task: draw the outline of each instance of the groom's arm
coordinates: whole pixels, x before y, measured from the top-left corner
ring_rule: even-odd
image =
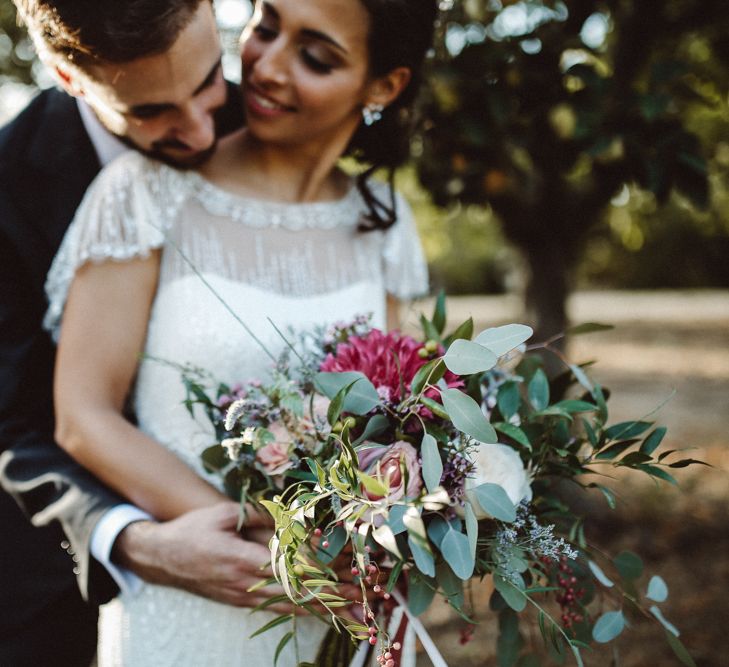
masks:
[[[90,542],[97,525],[124,500],[108,489],[57,446],[53,438],[52,379],[55,352],[54,346],[40,325],[46,305],[41,286],[26,267],[34,260],[35,249],[22,234],[24,221],[14,210],[5,192],[0,192],[0,483],[15,499],[34,525],[41,526],[57,521],[62,525],[75,553],[81,592],[95,602],[103,602],[117,591],[116,585],[100,563],[90,555]],[[221,581],[234,588],[241,569],[254,568],[258,577],[259,562],[250,561],[250,550],[229,525],[212,524],[204,512],[165,524],[135,523],[122,530],[119,540],[114,540],[115,554],[123,564],[150,582],[172,585],[202,593],[221,601],[229,601],[229,590],[221,590]],[[181,559],[177,549],[190,554]],[[206,543],[199,540],[200,534],[206,534]],[[246,596],[238,589],[237,597]]]

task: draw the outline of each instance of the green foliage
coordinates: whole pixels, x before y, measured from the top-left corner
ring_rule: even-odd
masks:
[[[514,2],[456,1],[442,24],[441,41],[432,67],[430,90],[424,105],[425,130],[418,145],[417,170],[421,181],[438,205],[486,205],[497,215],[507,238],[524,252],[533,275],[526,296],[543,320],[552,319],[558,327],[560,314],[551,313],[567,291],[564,273],[573,267],[593,229],[599,224],[612,199],[628,184],[651,194],[658,206],[668,203],[671,192],[678,192],[698,210],[710,206],[710,185],[706,146],[699,138],[700,126],[692,120],[717,104],[727,106],[721,94],[727,77],[725,38],[729,24],[723,1],[675,0],[663,3],[635,3],[595,0],[573,3],[532,0]],[[698,33],[702,48],[690,48]],[[717,116],[716,127],[727,124]]]

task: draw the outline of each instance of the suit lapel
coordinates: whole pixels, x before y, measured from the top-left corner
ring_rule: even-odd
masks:
[[[37,225],[39,236],[43,238],[52,258],[88,186],[100,169],[97,156],[83,125],[75,100],[64,93],[55,90],[49,92],[49,99],[28,152],[28,169],[37,181],[28,183],[33,188],[34,197],[26,197],[25,202],[30,214],[27,218]],[[37,183],[43,183],[43,187],[39,189]]]

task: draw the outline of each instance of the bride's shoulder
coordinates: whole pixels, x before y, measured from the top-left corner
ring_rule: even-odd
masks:
[[[96,179],[97,183],[119,187],[135,183],[151,186],[149,187],[182,179],[184,172],[180,171],[157,160],[153,159],[134,150],[129,150],[116,158],[102,169]]]

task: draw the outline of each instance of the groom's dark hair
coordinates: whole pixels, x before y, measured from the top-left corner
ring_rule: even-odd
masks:
[[[59,57],[83,69],[85,65],[128,62],[138,58],[162,53],[169,49],[192,18],[200,4],[211,0],[14,0],[19,16],[26,25],[41,56]]]

